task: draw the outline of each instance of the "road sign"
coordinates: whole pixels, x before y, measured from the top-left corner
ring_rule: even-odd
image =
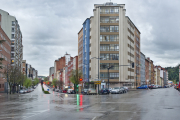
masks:
[[[102,82],[100,81],[94,81],[95,83],[98,82]]]
[[[100,83],[93,83],[96,84],[102,84]]]
[[[82,86],[82,84],[78,84],[78,86]]]

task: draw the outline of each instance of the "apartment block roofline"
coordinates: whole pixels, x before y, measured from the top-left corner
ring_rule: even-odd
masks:
[[[141,52],[139,53],[143,54],[144,56],[146,55]]]
[[[78,34],[82,31],[83,27],[82,27],[78,33]]]
[[[136,28],[140,34],[141,34],[141,33],[137,27],[135,25],[128,16],[126,16]]]
[[[85,21],[89,19],[90,21],[90,18],[85,18],[87,19],[83,22],[82,26],[85,22]]]

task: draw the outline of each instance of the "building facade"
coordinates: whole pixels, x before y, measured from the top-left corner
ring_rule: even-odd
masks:
[[[89,62],[90,58],[89,56],[90,50],[89,46],[90,46],[89,42],[90,44],[90,20],[88,17],[83,24],[83,64],[82,62],[83,68],[83,81],[85,82],[89,82]]]
[[[20,25],[18,23],[17,19],[13,16],[9,15],[9,13],[4,11],[0,9],[1,19],[1,26],[4,31],[7,35],[8,37],[11,41],[11,64],[12,66],[16,66],[20,68],[21,70],[21,65],[23,58],[23,51],[22,38],[22,34],[20,29]]]
[[[104,4],[95,4],[94,6],[93,13],[94,11],[94,16],[90,17],[90,58],[96,57],[97,58],[101,58],[100,60],[98,59],[91,59],[90,62],[89,72],[90,74],[90,78],[92,81],[98,79],[99,75],[102,82],[103,80],[105,84],[108,85],[108,72],[107,68],[111,66],[115,66],[109,70],[110,81],[109,84],[110,87],[121,86],[135,87],[135,73],[134,68],[131,67],[131,63],[135,62],[135,47],[135,30],[136,28],[139,34],[140,34],[139,30],[137,28],[128,16],[125,16],[126,11],[125,6],[124,4],[118,4],[110,2],[108,2]],[[128,65],[130,66],[122,67],[124,66],[119,67],[119,65]],[[137,50],[140,55],[140,48]],[[139,61],[140,56],[138,54],[138,63]],[[140,41],[138,45],[140,47]],[[140,71],[140,68],[137,69]],[[140,77],[140,75],[137,76]]]
[[[146,83],[145,71],[146,73],[145,65],[145,55],[141,52],[139,53],[141,54],[140,57],[141,55],[140,60],[141,64],[140,69],[140,75],[141,85],[143,84],[147,84]]]
[[[150,81],[149,76],[149,61],[146,57],[145,62],[145,79],[146,77],[145,81],[146,79],[146,84],[149,84],[148,80],[149,81]]]
[[[141,77],[140,71],[141,65],[140,67],[141,63],[141,60],[140,62],[141,57],[140,50],[140,34],[139,30],[135,27],[135,32],[134,33],[135,37],[133,38],[135,38],[134,43],[135,41],[134,46],[135,49],[134,52],[135,60],[134,58],[135,62],[135,67],[134,71],[135,69],[136,81],[135,79],[136,83],[136,87],[139,87],[141,84],[140,75]]]
[[[81,28],[81,29],[78,33],[78,69],[82,71],[83,63],[83,28]]]
[[[5,40],[1,45],[0,43],[0,58],[4,59],[0,62],[2,63],[1,65],[2,69],[0,69],[0,92],[5,92],[7,87],[7,81],[6,77],[7,78],[5,74],[4,73],[5,70],[9,68],[8,67],[10,68],[11,60],[11,44],[10,46],[11,42],[10,40],[4,31],[1,27],[1,14],[0,16],[0,41]]]

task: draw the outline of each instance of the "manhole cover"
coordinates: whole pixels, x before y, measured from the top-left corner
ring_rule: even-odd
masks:
[[[172,108],[164,108],[167,109],[174,109]]]

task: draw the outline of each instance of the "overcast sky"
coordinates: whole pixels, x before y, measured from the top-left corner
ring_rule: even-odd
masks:
[[[23,37],[23,59],[27,61],[27,63],[32,65],[36,69],[38,70],[38,75],[42,75],[49,76],[49,67],[54,66],[54,61],[62,56],[67,52],[73,56],[78,55],[78,36],[77,34],[82,27],[82,23],[84,22],[87,17],[93,16],[93,10],[94,4],[101,4],[110,1],[108,0],[43,0],[0,0],[0,9],[7,11],[11,15],[15,16],[18,21],[20,25]],[[179,51],[180,51],[180,8],[180,0],[112,0],[112,2],[120,4],[125,4],[126,11],[126,15],[130,17],[133,22],[140,31],[141,33],[141,50],[146,56],[153,60],[155,65],[160,65],[164,67],[171,66],[175,66],[179,63],[180,57]]]

